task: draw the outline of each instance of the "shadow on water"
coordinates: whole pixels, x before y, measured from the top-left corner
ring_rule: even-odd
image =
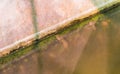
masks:
[[[45,48],[43,48],[39,47],[40,43],[39,44],[38,41],[32,49],[42,49],[42,52],[41,50],[37,50],[37,51],[16,62],[13,62],[13,63],[2,70],[1,69],[0,74],[44,74],[120,74],[120,59],[119,61],[120,53],[120,37],[119,39],[120,33],[120,20],[119,22],[120,14],[120,5],[112,10],[109,10],[109,12],[103,13],[101,14],[103,15],[98,18],[100,19],[93,20],[93,19],[90,21],[82,24],[87,24],[82,27],[76,28],[76,29],[64,34],[61,33],[56,35],[54,40]]]
[[[90,37],[88,42],[85,48],[83,53],[81,54],[83,54],[79,61],[78,66],[77,66],[74,74],[118,74],[120,73],[119,69],[120,71],[120,59],[119,61],[120,53],[120,49],[119,51],[120,45],[119,37],[120,35],[120,20],[119,22],[120,14],[120,5],[119,7],[106,13],[104,13],[104,17],[100,18],[98,23],[96,25],[96,31],[92,33],[91,37]]]

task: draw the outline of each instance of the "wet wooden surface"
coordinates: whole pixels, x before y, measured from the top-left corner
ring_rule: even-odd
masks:
[[[0,70],[0,74],[44,74],[120,74],[120,58],[119,60],[120,54],[120,20],[119,22],[120,14],[120,6],[118,10],[112,10],[109,12],[105,14],[96,21],[98,22],[92,21],[86,24],[87,25],[82,28],[79,28],[72,31],[63,35],[57,35],[55,40],[48,45],[46,49],[45,48],[42,52],[37,51],[30,55],[18,61],[14,62],[11,64]]]
[[[106,2],[112,1],[110,0],[103,0],[99,1],[95,0],[16,0],[12,1],[8,0],[2,0],[0,3],[0,48],[2,52],[2,48],[3,48],[12,44],[33,34],[51,26],[52,26],[58,23],[66,20],[74,16],[90,9],[95,8],[97,9],[98,6],[104,4]]]

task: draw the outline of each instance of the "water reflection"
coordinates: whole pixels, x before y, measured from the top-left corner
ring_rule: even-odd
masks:
[[[40,52],[33,53],[33,54],[27,57],[22,60],[18,61],[14,63],[10,66],[0,72],[0,74],[43,74],[120,74],[120,59],[119,61],[120,53],[120,37],[119,39],[120,33],[120,20],[119,22],[120,14],[120,5],[119,7],[104,14],[105,16],[96,21],[92,21],[86,24],[87,25],[82,28],[79,28],[69,33],[64,35],[60,35],[56,36],[56,40],[49,45],[44,51]]]

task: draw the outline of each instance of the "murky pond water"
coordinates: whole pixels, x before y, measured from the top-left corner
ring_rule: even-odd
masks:
[[[0,70],[0,74],[120,74],[120,58],[119,60],[120,54],[120,20],[119,22],[120,16],[120,6],[116,8],[115,8],[112,10],[103,14],[102,15],[99,19],[95,21],[91,21],[81,28],[78,28],[65,34],[59,34],[55,36],[57,38],[49,44],[43,51],[37,51],[5,67],[4,69]]]

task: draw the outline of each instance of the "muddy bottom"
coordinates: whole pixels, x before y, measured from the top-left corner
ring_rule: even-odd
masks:
[[[103,14],[103,16],[99,18],[99,19],[95,21],[91,21],[84,26],[83,28],[79,28],[66,34],[62,35],[56,35],[56,39],[47,46],[47,48],[42,51],[37,51],[33,53],[28,56],[24,57],[24,58],[14,62],[11,64],[0,70],[0,74],[120,74],[120,58],[119,60],[120,54],[120,20],[119,22],[120,16],[120,5],[119,7],[109,11],[109,12]]]

